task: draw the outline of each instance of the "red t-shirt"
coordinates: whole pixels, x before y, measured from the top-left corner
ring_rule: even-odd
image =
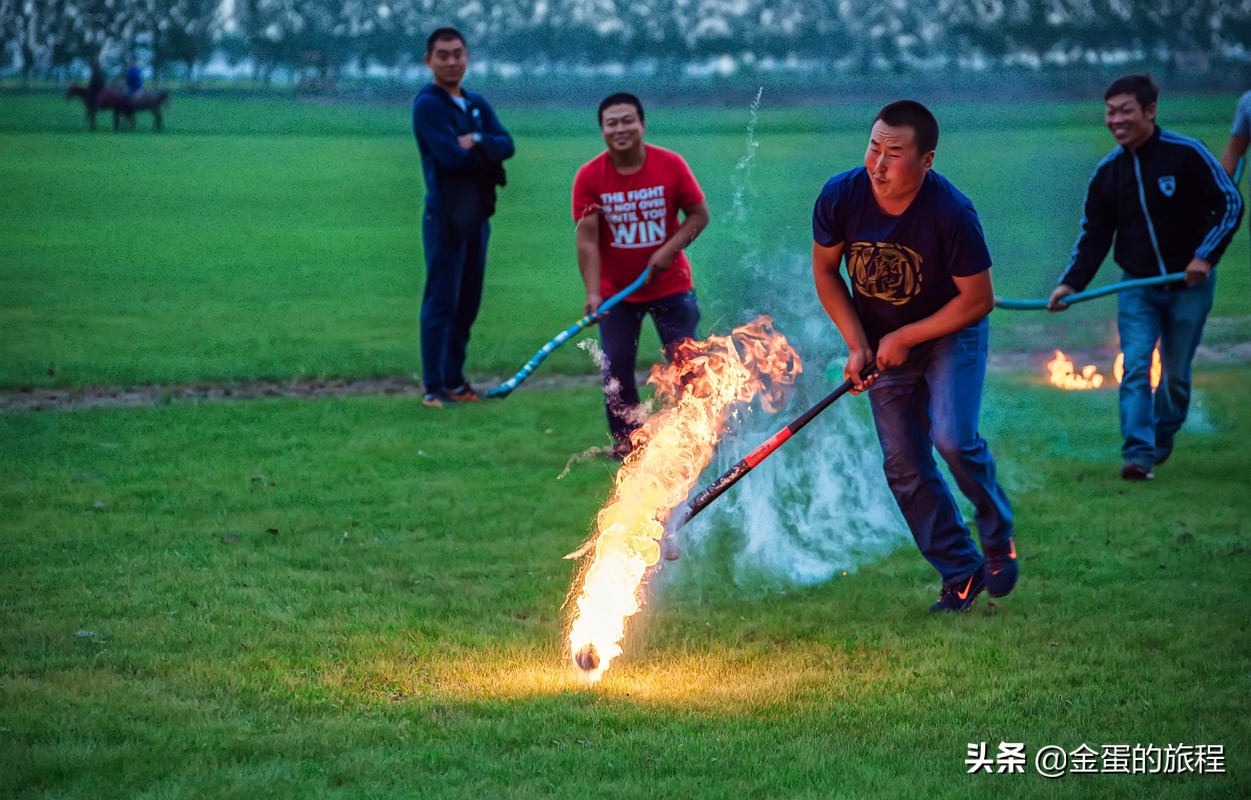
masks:
[[[575,221],[590,213],[599,213],[599,247],[601,266],[601,295],[606,299],[624,289],[641,274],[649,258],[679,227],[678,211],[704,201],[704,195],[688,165],[679,154],[663,148],[646,144],[643,167],[636,173],[624,176],[613,166],[607,151],[583,165],[577,172],[573,185],[572,208]],[[693,289],[690,264],[684,252],[680,250],[669,268],[656,274],[648,283],[626,299],[635,302],[646,302]]]

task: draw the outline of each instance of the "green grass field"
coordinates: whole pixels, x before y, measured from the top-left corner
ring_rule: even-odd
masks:
[[[594,690],[583,689],[561,658],[562,605],[573,571],[560,556],[579,543],[610,482],[607,465],[587,462],[556,482],[565,459],[600,431],[596,392],[533,392],[448,415],[421,414],[406,398],[213,404],[0,417],[5,532],[1,568],[0,774],[10,797],[697,797],[1246,797],[1251,738],[1246,467],[1251,381],[1243,371],[1202,377],[1209,432],[1192,434],[1154,484],[1126,486],[1115,476],[1115,409],[1108,391],[1072,397],[1018,378],[995,381],[987,430],[1006,469],[1027,476],[1014,493],[1024,578],[1016,594],[962,618],[931,619],[923,610],[935,593],[933,574],[910,547],[825,585],[781,593],[738,589],[715,554],[728,545],[693,550],[670,569],[622,660]],[[1064,746],[1149,743],[1222,744],[1226,749],[1227,775],[1041,777],[963,774],[967,742]],[[802,434],[838,439],[833,416]],[[1052,426],[1020,424],[1050,416]]]
[[[0,386],[168,383],[200,379],[407,374],[417,371],[417,315],[423,275],[418,224],[423,187],[406,109],[175,98],[165,135],[86,133],[80,108],[56,97],[7,97],[1,107],[0,208]],[[759,146],[748,170],[735,169],[747,152],[748,97],[738,107],[652,111],[649,138],[686,154],[709,197],[714,223],[690,251],[709,327],[738,324],[744,308],[775,284],[803,287],[804,314],[821,315],[808,287],[811,204],[828,176],[860,163],[871,107],[770,109],[767,95],[754,133]],[[978,205],[995,259],[996,290],[1008,297],[1043,297],[1068,261],[1087,178],[1110,144],[1097,103],[1010,107],[973,105],[935,108],[945,129],[937,165]],[[601,150],[593,110],[502,110],[519,144],[494,226],[485,299],[468,367],[479,375],[511,375],[542,343],[580,314],[582,294],[573,255],[569,186],[577,166]],[[1059,316],[998,314],[995,346],[1011,348],[1084,347],[1115,342],[1108,306],[1088,305]],[[1251,276],[1246,235],[1240,235],[1228,253],[1209,341],[1251,338]],[[1174,100],[1161,111],[1164,123],[1221,148],[1233,97]],[[593,372],[584,354],[561,351],[546,369],[557,372]],[[1098,281],[1115,280],[1115,269],[1106,268]]]
[[[1023,579],[1015,594],[959,618],[927,616],[937,582],[894,516],[886,556],[854,560],[813,586],[740,569],[752,532],[725,514],[699,520],[701,536],[658,575],[622,658],[596,688],[584,687],[562,659],[563,606],[575,566],[560,557],[583,540],[612,483],[608,462],[580,461],[558,480],[570,456],[606,440],[598,391],[521,389],[507,400],[434,414],[407,397],[166,404],[148,408],[0,414],[0,798],[608,797],[760,798],[973,797],[1245,798],[1251,794],[1251,592],[1247,591],[1251,370],[1236,364],[1198,369],[1195,415],[1154,483],[1119,481],[1116,392],[1059,393],[1031,374],[993,373],[982,420],[1015,506]],[[81,131],[81,114],[58,98],[5,96],[0,109],[0,387],[170,383],[271,377],[392,375],[416,372],[421,179],[404,109],[177,97],[164,135]],[[859,161],[868,107],[771,109],[766,95],[746,168],[748,107],[650,110],[650,139],[685,153],[710,196],[714,225],[692,250],[707,329],[722,332],[758,310],[772,310],[809,360],[804,392],[819,391],[838,350],[808,288],[809,206],[826,177]],[[1044,295],[1068,257],[1087,175],[1109,144],[1097,104],[938,107],[945,130],[938,165],[978,204],[995,257],[998,292],[1020,297]],[[599,150],[591,110],[499,109],[519,143],[495,227],[486,297],[469,358],[476,375],[509,374],[580,310],[566,195],[574,168]],[[1223,745],[1226,774],[1110,775],[965,774],[968,743],[1062,746]],[[995,347],[1037,351],[1111,343],[1111,305],[1087,304],[1065,315],[995,314]],[[1241,231],[1222,268],[1209,342],[1240,343],[1251,337],[1247,236]],[[785,453],[875,446],[846,432],[864,424],[865,401],[849,397],[811,425]],[[1165,103],[1164,124],[1220,147],[1233,98],[1187,98]],[[869,509],[850,505],[815,533],[849,542]],[[544,371],[590,373],[589,357],[570,345]],[[882,488],[875,455],[842,478]],[[769,473],[764,466],[732,491],[759,498]]]

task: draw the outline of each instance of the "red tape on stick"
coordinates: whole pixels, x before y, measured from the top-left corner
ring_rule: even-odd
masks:
[[[743,459],[749,468],[755,467],[781,445],[791,438],[793,432],[788,428],[783,428],[776,433],[752,451]]]

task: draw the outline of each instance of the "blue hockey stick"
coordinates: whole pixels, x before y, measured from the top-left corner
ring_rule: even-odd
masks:
[[[1170,283],[1185,280],[1185,273],[1170,273],[1170,274],[1141,279],[1123,281],[1111,284],[1097,289],[1074,293],[1063,298],[1062,302],[1069,305],[1129,289]],[[995,297],[995,307],[1007,310],[1038,310],[1047,308],[1048,300],[1015,300]]]
[[[504,398],[520,385],[555,349],[601,318],[610,309],[643,286],[650,274],[649,267],[632,283],[623,290],[604,301],[594,313],[586,315],[554,337],[540,348],[530,360],[513,376],[503,383],[485,392],[484,398]]]

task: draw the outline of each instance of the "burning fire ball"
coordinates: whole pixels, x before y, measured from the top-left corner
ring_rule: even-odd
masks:
[[[578,651],[574,658],[575,662],[580,669],[585,672],[591,672],[599,666],[600,660],[598,652],[593,643],[588,643]]]

